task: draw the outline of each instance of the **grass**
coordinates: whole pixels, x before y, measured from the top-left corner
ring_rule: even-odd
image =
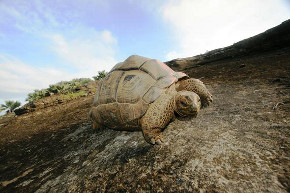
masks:
[[[87,96],[87,93],[85,91],[81,91],[79,92],[64,94],[60,94],[59,97],[61,100],[68,100],[75,99],[80,97]]]

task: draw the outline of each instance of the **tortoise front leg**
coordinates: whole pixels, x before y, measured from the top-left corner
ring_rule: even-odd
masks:
[[[155,144],[160,145],[164,142],[164,139],[162,133],[162,129],[160,128],[153,128],[147,127],[149,128],[142,128],[144,139],[149,143],[155,145]]]
[[[206,107],[212,102],[213,102],[212,96],[211,94],[206,87],[203,82],[198,79],[190,78],[191,79],[186,79],[178,81],[177,85],[176,86],[176,90],[179,91],[185,90],[195,92],[200,97],[201,101],[202,107]]]
[[[164,141],[162,134],[162,130],[167,126],[170,121],[174,116],[174,96],[173,96],[169,94],[163,94],[155,101],[151,104],[150,105],[147,111],[143,117],[142,117],[140,122],[143,133],[143,135],[146,141],[151,144],[162,144]]]

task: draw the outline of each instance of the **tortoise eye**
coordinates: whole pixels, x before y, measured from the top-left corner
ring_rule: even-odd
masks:
[[[186,102],[182,101],[180,102],[182,106],[186,106],[188,104]]]

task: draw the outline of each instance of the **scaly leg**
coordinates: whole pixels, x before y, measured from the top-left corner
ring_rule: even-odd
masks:
[[[143,135],[146,141],[151,144],[162,144],[164,141],[162,134],[162,130],[167,126],[170,121],[174,116],[174,96],[170,94],[163,94],[155,101],[151,104],[150,105],[146,113],[145,114],[141,119],[141,125],[143,133]]]
[[[93,129],[102,129],[103,128],[102,125],[94,121],[91,122],[93,122],[92,125]]]
[[[90,118],[92,121],[92,128],[95,129],[103,129],[104,127],[99,123],[96,121],[100,119],[98,115],[98,113],[96,107],[93,107],[91,111],[89,113]]]

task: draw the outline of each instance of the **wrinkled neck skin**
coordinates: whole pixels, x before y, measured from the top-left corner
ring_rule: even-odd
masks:
[[[175,87],[176,91],[180,91],[184,89],[182,84],[181,83],[182,80],[185,80],[190,78],[187,76],[182,78],[181,78],[175,83]]]
[[[180,80],[175,83],[175,87],[176,91],[177,91],[181,90],[179,88],[180,84]]]

